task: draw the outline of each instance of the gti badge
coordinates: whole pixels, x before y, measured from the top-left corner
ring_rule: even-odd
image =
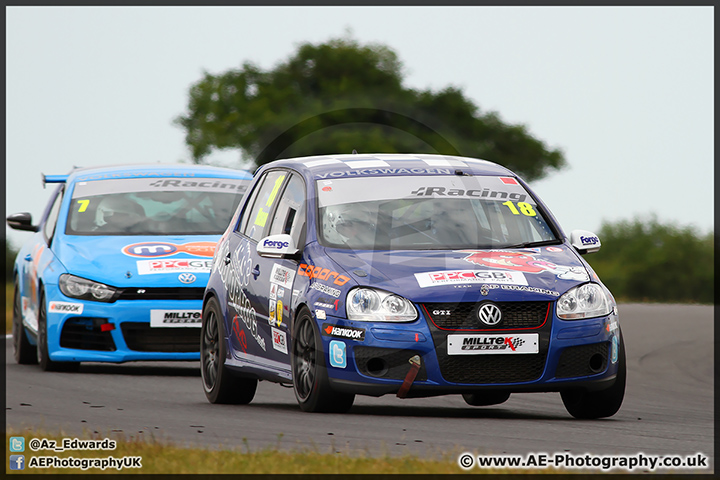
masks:
[[[179,281],[186,284],[192,283],[196,280],[196,276],[191,273],[181,273],[178,277]]]
[[[502,315],[501,310],[495,304],[491,303],[487,303],[478,308],[478,318],[485,324],[489,326],[493,326],[499,323],[501,319]]]

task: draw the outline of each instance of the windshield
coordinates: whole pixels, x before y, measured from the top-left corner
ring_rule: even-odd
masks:
[[[514,178],[489,176],[410,176],[402,177],[356,178],[317,181],[320,243],[326,246],[352,249],[397,250],[502,248],[523,245],[560,243],[537,207],[535,200]]]
[[[117,179],[77,182],[74,187],[66,230],[69,235],[193,235],[220,234],[224,232],[250,180],[193,177],[189,178],[151,178]]]

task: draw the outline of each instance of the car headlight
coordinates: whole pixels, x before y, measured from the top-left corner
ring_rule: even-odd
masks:
[[[417,311],[411,302],[404,298],[394,294],[371,288],[361,287],[352,289],[348,294],[346,301],[347,315],[349,320],[366,321],[395,322],[407,322],[412,321],[418,318]]]
[[[558,318],[569,320],[590,318],[608,315],[611,311],[611,303],[600,285],[593,283],[588,283],[571,289],[558,299],[556,309]]]
[[[62,293],[69,297],[80,299],[104,302],[111,302],[115,300],[115,295],[118,291],[114,288],[106,285],[69,274],[62,274],[59,278],[59,287]]]

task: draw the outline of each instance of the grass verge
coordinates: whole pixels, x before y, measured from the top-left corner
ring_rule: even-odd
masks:
[[[25,456],[25,470],[10,470],[9,461],[5,472],[16,474],[57,473],[80,474],[114,473],[129,474],[295,474],[423,474],[504,473],[556,473],[558,470],[498,469],[474,469],[469,472],[460,468],[457,462],[457,456],[449,453],[444,460],[430,460],[414,456],[372,458],[365,456],[351,456],[343,454],[325,454],[309,449],[295,454],[271,448],[255,452],[245,452],[240,449],[214,450],[202,448],[186,448],[152,438],[144,439],[112,437],[117,443],[114,450],[76,450],[60,452],[49,450],[32,451],[29,447],[31,439],[52,439],[61,444],[63,438],[95,439],[102,440],[98,435],[85,435],[77,437],[61,433],[50,433],[38,430],[28,429],[21,431],[6,431],[6,443],[9,449],[11,435],[25,438],[25,452],[19,453]],[[37,463],[42,456],[74,459],[140,457],[142,468],[112,469],[89,468],[85,470],[78,468],[30,468],[34,456]]]

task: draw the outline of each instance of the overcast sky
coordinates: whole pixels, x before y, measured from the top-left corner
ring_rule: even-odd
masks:
[[[437,90],[452,85],[460,88],[483,112],[496,111],[505,123],[526,124],[531,134],[565,153],[569,167],[531,184],[559,220],[566,233],[574,229],[598,230],[603,222],[655,216],[661,221],[696,227],[701,234],[713,230],[714,40],[713,7],[477,7],[6,7],[6,212],[30,211],[37,220],[51,190],[42,190],[40,174],[66,174],[72,167],[145,162],[191,162],[183,131],[171,122],[186,111],[189,87],[206,72],[221,73],[250,60],[266,70],[291,56],[301,42],[319,43],[351,33],[360,43],[383,43],[396,52],[405,67],[406,87]],[[238,151],[213,153],[211,162],[237,167]],[[32,234],[7,229],[8,238],[17,247]]]

